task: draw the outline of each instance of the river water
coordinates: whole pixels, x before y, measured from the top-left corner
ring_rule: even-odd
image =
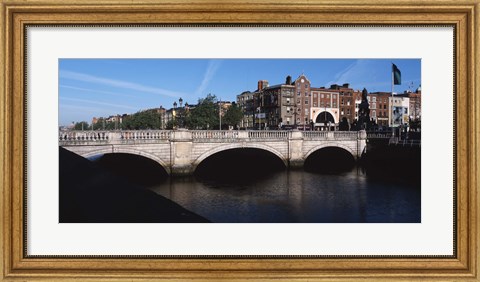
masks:
[[[332,174],[309,172],[301,170],[286,170],[274,172],[260,177],[239,176],[233,179],[207,180],[193,176],[186,178],[168,178],[161,183],[148,187],[153,191],[216,223],[417,223],[421,222],[421,191],[419,181],[407,181],[401,178],[371,176],[359,167],[355,166],[349,171]]]

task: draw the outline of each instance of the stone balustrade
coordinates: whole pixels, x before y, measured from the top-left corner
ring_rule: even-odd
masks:
[[[63,142],[74,141],[94,141],[103,142],[108,141],[110,136],[108,131],[63,131],[59,132],[59,141]]]
[[[210,139],[231,140],[238,139],[240,135],[241,135],[239,131],[223,130],[193,130],[195,131],[191,131],[193,140],[212,140]]]
[[[249,131],[247,136],[251,139],[280,139],[284,140],[289,138],[290,136],[290,132],[292,131]]]
[[[260,140],[287,140],[292,139],[315,140],[347,140],[364,139],[368,136],[363,137],[359,135],[366,132],[348,131],[289,131],[271,130],[262,131],[258,130],[250,131],[226,130],[127,130],[123,131],[63,131],[59,132],[59,139],[60,145],[81,145],[93,143],[106,143],[110,144],[135,143],[150,143],[158,141],[170,141],[175,140],[181,137],[182,140],[191,140],[194,142],[215,142],[219,141],[224,142],[233,142],[249,140],[255,141]],[[385,133],[385,137],[390,136],[389,133]],[[378,134],[374,137],[378,138]],[[369,133],[368,137],[372,136]]]
[[[146,140],[150,139],[161,140],[169,140],[171,136],[171,131],[165,130],[128,130],[126,131],[120,131],[120,138],[124,140]]]
[[[370,132],[368,133],[367,134],[367,138],[372,139],[388,139],[392,137],[394,137],[393,136],[392,132]]]

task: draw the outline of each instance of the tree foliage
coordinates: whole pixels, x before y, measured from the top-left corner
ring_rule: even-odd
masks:
[[[241,121],[243,117],[243,113],[241,108],[235,103],[233,103],[228,109],[225,113],[224,118],[224,122],[226,125],[233,126],[237,126]]]
[[[219,110],[216,104],[217,100],[216,95],[209,94],[204,98],[200,98],[196,107],[190,111],[189,115],[185,119],[186,126],[187,124],[190,129],[214,129],[219,127]]]
[[[108,122],[107,119],[103,118],[98,118],[96,123],[92,124],[93,128],[93,130],[112,130],[116,129],[116,126],[114,122]]]
[[[85,121],[80,121],[82,122],[76,122],[74,125],[74,130],[86,130],[90,129],[90,128],[89,124]]]
[[[161,118],[158,113],[152,110],[145,111],[140,111],[134,114],[128,116],[123,119],[122,124],[122,129],[138,130],[141,129],[160,129],[161,123]]]

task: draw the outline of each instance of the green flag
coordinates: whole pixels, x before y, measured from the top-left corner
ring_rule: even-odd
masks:
[[[394,85],[400,85],[401,83],[401,73],[400,71],[395,64],[392,63],[392,71],[393,75]]]

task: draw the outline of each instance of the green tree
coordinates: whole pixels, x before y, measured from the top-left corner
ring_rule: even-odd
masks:
[[[74,125],[74,130],[86,130],[90,129],[89,125],[86,121],[82,121],[80,122],[76,122]]]
[[[161,123],[159,115],[153,110],[149,110],[145,111],[140,111],[134,114],[127,117],[123,120],[122,128],[134,130],[143,129],[160,129]]]
[[[227,125],[232,126],[236,126],[239,124],[243,117],[243,113],[241,108],[235,103],[233,103],[227,110],[224,115],[224,123]]]
[[[106,129],[106,120],[103,118],[99,118],[96,123],[92,124],[93,128],[93,130],[102,130]]]
[[[189,115],[186,116],[185,122],[190,129],[213,129],[219,127],[219,110],[216,104],[217,100],[216,95],[209,94],[204,98],[199,99],[196,107],[190,111]]]

